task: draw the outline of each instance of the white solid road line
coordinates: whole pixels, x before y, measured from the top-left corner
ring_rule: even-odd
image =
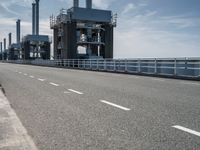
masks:
[[[181,126],[177,125],[173,126],[172,127],[186,132],[200,137],[200,132],[195,131]]]
[[[68,89],[68,90],[77,94],[82,95],[83,93],[72,89]]]
[[[45,79],[38,78],[38,80],[43,82],[43,81],[47,80]]]
[[[55,86],[59,87],[58,86],[60,85],[52,82],[51,82],[48,84]]]
[[[112,103],[105,100],[100,100],[101,102],[115,107],[126,111],[130,111],[131,109],[125,107]]]
[[[34,78],[34,76],[29,76],[30,78]]]

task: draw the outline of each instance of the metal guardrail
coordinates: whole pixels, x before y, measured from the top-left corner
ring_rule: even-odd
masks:
[[[10,63],[27,64],[45,66],[58,67],[71,68],[88,70],[103,71],[116,72],[134,74],[152,75],[161,76],[173,77],[182,78],[180,77],[187,78],[196,79],[200,80],[200,58],[175,58],[173,59],[81,59],[59,60],[27,60],[5,61]]]

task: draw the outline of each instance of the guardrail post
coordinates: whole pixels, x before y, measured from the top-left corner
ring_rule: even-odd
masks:
[[[106,60],[104,60],[104,70],[106,70]]]
[[[78,58],[78,68],[80,68],[80,63]]]
[[[177,74],[177,59],[175,57],[174,62],[174,76],[178,75]]]
[[[138,59],[138,73],[141,73],[141,61],[142,60]]]
[[[63,60],[63,66],[66,67],[66,60]]]
[[[185,69],[187,69],[187,63],[188,65],[187,61],[187,58],[185,58]]]
[[[114,71],[116,71],[116,60],[113,60]]]
[[[90,68],[92,71],[92,62],[90,58]]]
[[[69,63],[69,60],[67,60],[67,65],[68,69],[70,65]]]
[[[83,63],[83,66],[85,70],[86,68],[86,60],[83,60],[84,65]]]
[[[97,62],[97,70],[99,70],[99,61],[98,58],[96,64]]]
[[[129,60],[125,59],[125,72],[128,72],[128,61]]]
[[[73,60],[73,69],[75,65],[74,63],[75,63],[73,58],[72,62]]]
[[[155,69],[154,67],[155,71],[155,74],[157,74],[157,59],[155,59]]]

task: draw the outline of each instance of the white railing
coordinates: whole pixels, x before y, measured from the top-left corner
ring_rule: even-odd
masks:
[[[159,76],[178,77],[183,77],[195,79],[200,79],[200,58],[175,58],[173,59],[80,59],[58,60],[38,60],[26,61],[22,60],[12,61],[6,61],[11,63],[26,64],[45,66],[58,67],[70,68],[79,69],[89,70],[102,71],[116,72],[134,74],[155,75]]]

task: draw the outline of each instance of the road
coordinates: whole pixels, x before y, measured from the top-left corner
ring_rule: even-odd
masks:
[[[200,82],[139,76],[109,73],[75,70],[34,66],[10,64],[0,64],[0,82],[4,88],[8,99],[27,131],[34,141],[39,150],[173,150],[200,150]]]

